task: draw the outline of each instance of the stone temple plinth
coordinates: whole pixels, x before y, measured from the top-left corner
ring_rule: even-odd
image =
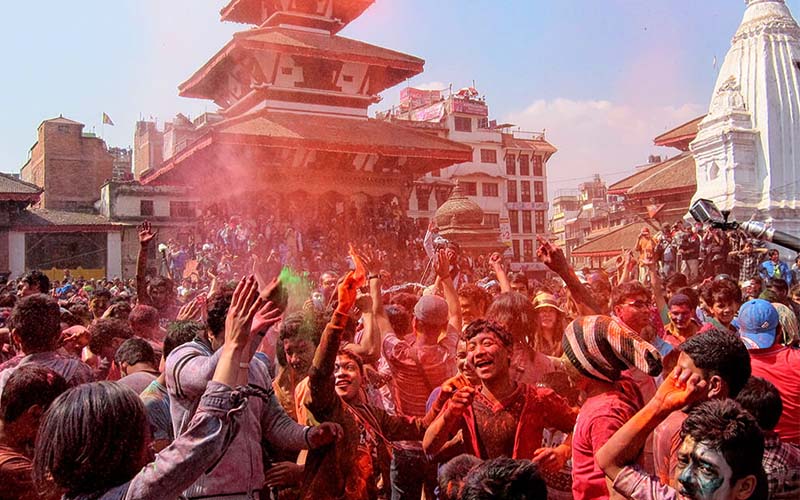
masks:
[[[457,185],[448,200],[439,207],[434,216],[436,223],[439,228],[439,235],[448,240],[457,243],[464,253],[475,256],[482,254],[487,255],[493,252],[497,251],[502,253],[506,248],[500,240],[500,230],[483,223],[484,213],[480,206],[463,195],[461,188]]]
[[[733,38],[731,47],[724,60],[717,80],[707,116],[699,125],[697,138],[689,145],[696,159],[697,191],[693,199],[704,198],[713,200],[719,208],[731,210],[733,218],[740,221],[753,219],[771,222],[775,228],[794,234],[800,233],[800,28],[783,0],[746,0],[746,8],[742,22]]]

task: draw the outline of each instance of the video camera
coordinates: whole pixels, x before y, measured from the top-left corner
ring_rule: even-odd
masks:
[[[729,220],[730,210],[719,211],[713,201],[705,199],[699,199],[691,205],[689,212],[696,221],[724,230],[735,230],[740,229],[752,237],[774,243],[800,253],[800,239],[782,231],[778,231],[762,222],[756,221],[748,221],[741,223]]]

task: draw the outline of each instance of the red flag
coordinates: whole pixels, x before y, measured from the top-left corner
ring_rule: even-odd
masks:
[[[104,111],[102,114],[102,122],[103,124],[107,124],[113,126],[114,126],[114,124],[110,117]]]

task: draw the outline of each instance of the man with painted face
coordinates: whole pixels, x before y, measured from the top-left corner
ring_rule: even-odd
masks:
[[[678,453],[678,465],[674,477],[674,486],[670,486],[643,472],[634,463],[648,436],[663,419],[677,410],[701,400],[708,384],[699,374],[678,366],[659,388],[655,396],[631,419],[620,428],[597,453],[596,460],[617,493],[626,498],[641,500],[761,500],[767,498],[766,482],[761,463],[764,449],[764,438],[754,418],[731,399],[707,401],[693,408],[681,427],[681,443]]]
[[[306,462],[301,494],[303,499],[337,499],[342,498],[365,500],[377,498],[379,494],[378,485],[382,476],[384,488],[389,485],[389,451],[392,441],[420,440],[426,428],[453,392],[452,384],[447,385],[440,398],[424,418],[394,416],[367,403],[364,392],[365,376],[363,360],[348,347],[340,347],[349,312],[355,303],[357,283],[351,271],[338,286],[338,306],[323,333],[309,372],[309,387],[305,401],[309,422],[333,422],[341,425],[343,432],[341,438],[331,446],[310,451]]]
[[[437,454],[459,429],[463,432],[465,450],[485,460],[502,456],[532,460],[545,470],[558,471],[570,456],[570,446],[564,445],[554,448],[541,448],[544,428],[553,428],[569,434],[574,426],[576,413],[565,400],[551,389],[514,382],[510,368],[513,342],[511,334],[496,323],[484,320],[479,320],[472,323],[463,334],[467,344],[467,363],[473,367],[481,385],[476,389],[466,384],[458,390],[426,432],[423,444],[426,454]]]
[[[308,374],[320,336],[322,327],[312,311],[289,314],[282,322],[280,327],[278,357],[279,359],[282,351],[285,362],[280,363],[277,375],[272,384],[279,401],[288,415],[298,421],[295,397],[295,391],[298,385]]]

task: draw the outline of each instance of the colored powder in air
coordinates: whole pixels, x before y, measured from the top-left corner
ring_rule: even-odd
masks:
[[[302,309],[303,304],[309,299],[312,290],[312,286],[307,273],[299,274],[295,272],[287,266],[282,268],[279,277],[282,286],[288,294],[288,302],[287,311],[294,311]]]

